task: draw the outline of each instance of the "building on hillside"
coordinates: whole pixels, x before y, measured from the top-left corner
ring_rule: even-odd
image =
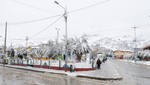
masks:
[[[150,52],[150,45],[146,46],[142,49],[145,50],[149,50]]]
[[[127,59],[132,56],[133,52],[126,50],[115,50],[113,53],[115,58],[118,59]]]
[[[150,45],[146,45],[148,46],[143,47],[143,51],[141,51],[139,56],[137,56],[141,59],[139,60],[150,61]]]
[[[133,54],[133,52],[128,50],[124,50],[123,53],[123,59],[129,59]]]
[[[112,53],[114,54],[114,58],[119,59],[123,59],[123,51],[121,50],[116,50]]]

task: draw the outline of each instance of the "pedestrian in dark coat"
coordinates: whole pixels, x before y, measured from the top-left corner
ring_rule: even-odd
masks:
[[[97,64],[97,68],[100,69],[101,69],[101,62],[99,58],[98,57]]]

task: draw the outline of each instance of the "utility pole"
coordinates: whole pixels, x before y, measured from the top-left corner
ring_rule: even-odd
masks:
[[[136,41],[137,43],[136,34],[136,29],[139,28],[135,26],[131,28],[135,29],[134,30],[134,42],[133,40],[134,44],[134,58],[135,58],[137,50],[137,45]]]
[[[26,39],[26,48],[28,48],[28,41],[29,39],[27,35],[25,41]]]
[[[65,42],[66,40],[65,49],[65,63],[64,68],[65,66],[65,71],[67,71],[67,67],[68,67],[67,63],[68,59],[68,51],[67,46],[68,42],[68,38],[67,25],[67,5],[64,7],[61,5],[56,1],[53,2],[58,5],[62,8],[63,8],[64,12],[65,24]]]
[[[7,21],[5,24],[5,32],[4,45],[4,57],[6,57],[6,49],[7,37]]]
[[[139,28],[134,26],[133,29],[134,27],[134,42],[136,42],[136,28]]]
[[[59,40],[59,33],[60,29],[56,28],[55,29],[57,30],[57,34],[56,45],[58,44]]]

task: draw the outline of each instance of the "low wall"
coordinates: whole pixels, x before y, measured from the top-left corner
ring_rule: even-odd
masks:
[[[65,62],[66,61],[54,60],[30,60],[32,59],[27,60],[23,59],[24,60],[20,59],[9,59],[8,58],[7,63],[11,65],[24,66],[29,66],[39,68],[49,69],[62,70],[69,71],[70,69],[70,67],[72,64],[74,71],[85,71],[94,70],[96,69],[92,67],[92,65],[85,62],[86,63],[81,62],[83,63],[67,63],[68,67],[69,68],[64,68]],[[0,63],[4,62],[2,61],[4,60],[0,59]]]

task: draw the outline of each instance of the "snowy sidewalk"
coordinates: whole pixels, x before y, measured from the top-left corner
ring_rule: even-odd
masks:
[[[113,66],[110,60],[108,60],[104,63],[102,63],[101,68],[102,69],[98,69],[93,71],[83,72],[82,74],[82,72],[76,76],[80,77],[83,77],[92,78],[106,80],[115,80],[119,79],[119,80],[123,78],[121,76],[118,72]]]
[[[150,67],[150,61],[141,61],[129,60],[125,60],[123,61],[128,62],[138,64],[145,65],[149,65]]]
[[[104,63],[102,63],[101,68],[102,69],[90,71],[78,72],[71,72],[70,74],[70,71],[65,72],[64,70],[59,70],[45,69],[41,68],[27,67],[21,66],[9,65],[5,65],[5,67],[8,67],[20,69],[33,71],[38,72],[44,72],[42,73],[46,72],[50,73],[59,74],[71,76],[76,77],[82,77],[95,79],[108,80],[119,80],[123,78],[120,76],[120,75],[113,66],[110,60],[109,59]],[[2,64],[1,66],[3,66]]]

